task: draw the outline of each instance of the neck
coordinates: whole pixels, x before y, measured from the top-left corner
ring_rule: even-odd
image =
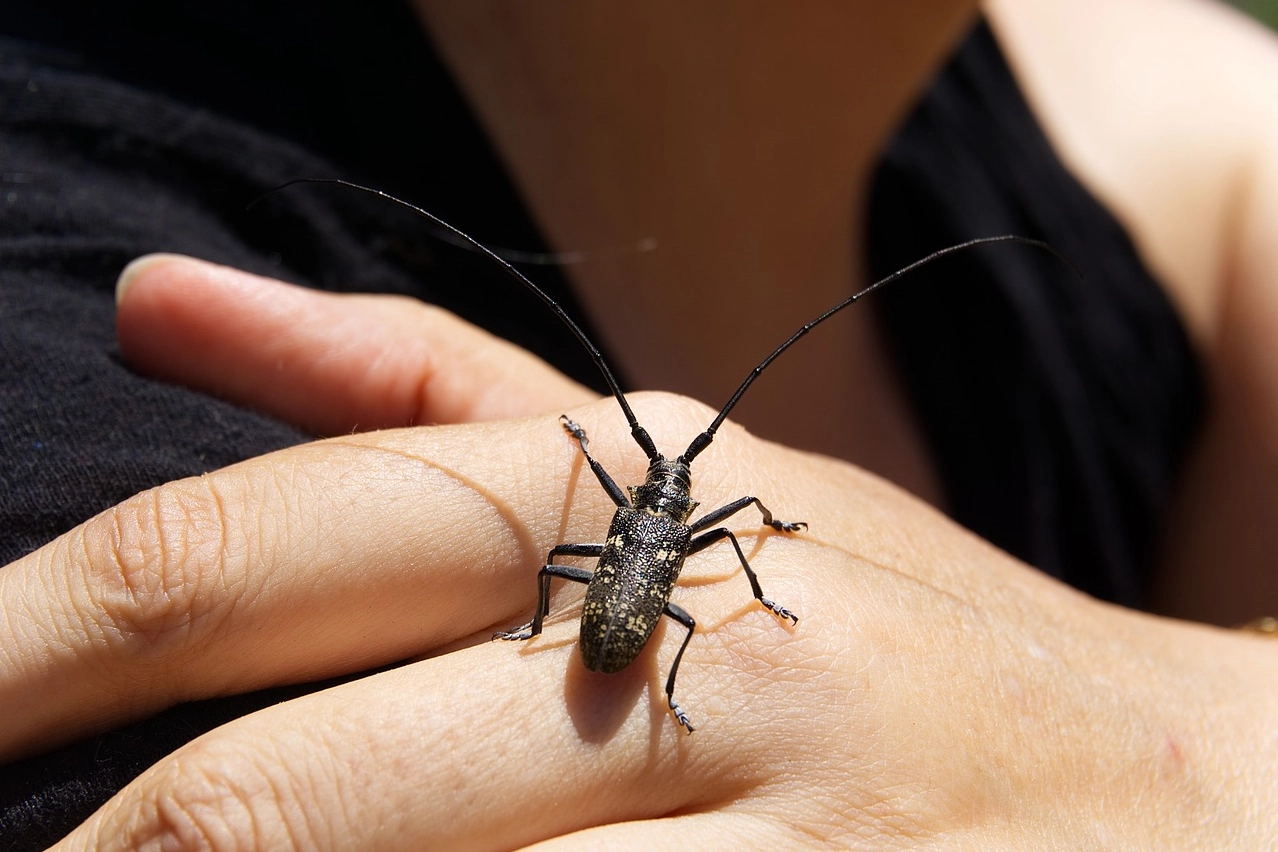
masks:
[[[634,385],[678,391],[719,407],[754,365],[795,329],[860,286],[859,204],[880,145],[969,20],[975,5],[965,0],[933,0],[924,4],[761,4],[726,23],[717,5],[673,0],[636,4],[563,3],[496,7],[418,1],[445,58],[474,102],[553,244],[566,250],[656,241],[656,251],[608,258],[573,268],[583,303]],[[790,350],[752,387],[732,417],[767,437],[857,461],[933,498],[936,494],[924,454],[882,354],[870,315],[856,307]]]

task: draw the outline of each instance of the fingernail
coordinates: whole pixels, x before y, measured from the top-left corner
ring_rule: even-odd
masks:
[[[126,292],[145,271],[158,264],[175,261],[200,262],[186,256],[172,253],[154,253],[137,258],[127,264],[118,277],[115,293],[115,299],[117,306],[121,303]]]

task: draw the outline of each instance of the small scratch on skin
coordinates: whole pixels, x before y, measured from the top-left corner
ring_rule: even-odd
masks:
[[[1166,750],[1177,770],[1184,767],[1185,760],[1183,753],[1174,735],[1168,734],[1166,738]]]

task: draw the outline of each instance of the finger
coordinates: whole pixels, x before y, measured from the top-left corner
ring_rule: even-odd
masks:
[[[563,534],[564,477],[575,463],[574,447],[553,419],[483,426],[390,431],[306,445],[143,493],[0,571],[0,755],[11,756],[156,711],[181,701],[359,670],[413,655],[509,618],[530,604],[530,567],[539,564],[554,537]]]
[[[579,405],[597,396],[530,354],[441,310],[404,297],[326,294],[176,255],[150,255],[133,262],[122,272],[117,291],[117,333],[124,356],[142,373],[196,388],[266,412],[314,432],[327,435],[421,423],[457,423],[525,416]]]
[[[537,648],[521,653],[506,643],[488,643],[295,700],[233,722],[174,753],[117,795],[60,847],[66,849],[187,848],[196,837],[226,848],[316,849],[401,848],[493,849],[511,848],[615,820],[650,819],[686,807],[714,808],[725,796],[747,796],[753,780],[738,765],[756,755],[729,729],[704,742],[685,736],[667,717],[656,671],[642,662],[616,676],[585,676],[562,623]],[[590,692],[573,707],[572,690]]]

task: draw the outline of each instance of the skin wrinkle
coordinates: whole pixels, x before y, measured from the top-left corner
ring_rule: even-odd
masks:
[[[427,413],[433,409],[432,402],[436,397],[432,389],[438,378],[437,354],[434,347],[427,347],[420,354],[420,359],[415,366],[416,370],[411,397],[411,404],[408,426],[430,425]],[[466,416],[456,418],[440,418],[456,422],[467,422]]]
[[[369,565],[360,574],[364,579],[353,578],[364,587],[387,578],[387,571],[393,571],[410,578],[418,571],[412,542],[401,542],[389,551],[381,551],[379,560],[385,567],[380,570],[373,570]],[[509,521],[509,513],[504,511],[475,484],[458,472],[434,465],[427,465],[428,473],[424,476],[419,474],[409,477],[397,468],[395,478],[396,482],[409,478],[429,483],[435,478],[432,474],[442,475],[447,481],[463,484],[466,493],[480,495],[484,505],[493,509],[503,521]],[[421,463],[421,458],[398,451],[390,451],[385,455],[398,460],[408,459],[416,465]],[[355,442],[337,441],[338,444],[365,452],[375,448]],[[360,558],[358,554],[334,556],[336,564],[352,558]],[[486,566],[504,564],[507,560],[483,559],[482,564]],[[519,538],[518,529],[512,529],[507,522],[507,533],[513,532],[515,540]],[[495,535],[487,538],[499,542],[509,536]],[[375,465],[364,465],[366,470],[380,469]]]
[[[863,814],[868,817],[876,808],[869,803],[865,803],[865,805],[855,813],[858,814]],[[900,816],[902,809],[901,805],[889,807],[888,811],[888,815],[895,815]],[[915,800],[920,796],[920,791],[911,788],[909,796],[910,800]],[[735,672],[741,667],[736,664],[738,660],[734,660],[734,666],[730,667],[730,671]],[[832,811],[841,810],[832,803],[831,807]],[[837,701],[831,701],[831,706],[838,706]],[[882,821],[877,830],[882,830]],[[901,824],[896,826],[898,829],[902,828]],[[819,655],[813,655],[814,658],[819,658]],[[883,803],[887,803],[888,800],[883,800]],[[785,680],[782,673],[782,681]],[[777,667],[781,667],[780,663]],[[846,801],[842,804],[846,805]]]
[[[397,772],[393,764],[394,754],[383,757],[379,739],[375,728],[344,725],[339,724],[335,729],[327,729],[319,734],[319,753],[330,758],[327,762],[329,772],[326,781],[334,792],[332,809],[337,819],[330,818],[328,828],[331,841],[325,848],[336,848],[344,834],[367,820],[357,811],[362,800],[358,790],[362,764],[383,766],[389,777],[406,777],[404,773]],[[368,844],[372,849],[393,845],[390,838],[406,834],[402,821],[390,828],[383,818],[379,823],[379,835]],[[354,750],[352,756],[345,761],[338,760],[338,755],[344,753],[341,736],[354,736],[362,746]]]
[[[272,468],[269,479],[248,481],[264,492],[258,499],[261,503],[282,507],[283,518],[271,515],[272,527],[259,526],[257,536],[248,538],[262,544],[272,543],[277,549],[281,546],[288,552],[313,551],[315,559],[338,565],[347,554],[335,552],[320,551],[315,533],[322,533],[326,521],[305,510],[308,496],[325,494],[322,503],[333,516],[340,517],[359,508],[358,496],[341,488],[341,475],[330,475],[328,459],[321,454],[318,466],[308,461]],[[264,579],[273,579],[276,571],[268,552],[258,554],[258,563],[265,568]],[[361,487],[367,487],[367,480],[361,480]],[[246,557],[245,565],[255,564]],[[300,536],[300,540],[293,542],[293,536]],[[272,482],[275,488],[267,490]]]
[[[138,540],[138,529],[130,529],[132,520],[129,512],[148,512],[154,523],[170,523],[155,519],[170,518],[175,513],[161,504],[167,500],[175,500],[178,505],[190,509],[189,504],[183,504],[184,494],[160,496],[155,493],[151,493],[107,515],[100,523],[109,525],[115,533],[109,542],[123,564],[122,573],[130,578],[130,591],[134,588],[142,590],[144,585],[154,585],[155,577],[151,574],[143,574],[139,572],[153,570],[152,566],[159,562],[140,559],[130,551],[130,539]],[[488,536],[494,540],[514,540],[524,554],[532,552],[532,537],[528,530],[514,523],[515,516],[511,508],[498,499],[493,492],[458,471],[442,465],[426,464],[430,469],[464,486],[467,492],[481,497],[485,505],[492,506],[507,528],[504,534]],[[159,698],[165,702],[185,697],[204,697],[208,692],[209,681],[207,677],[191,681],[192,687],[179,695]],[[181,539],[181,531],[172,534],[165,530],[158,530],[155,539],[164,543],[162,550],[170,562],[177,558],[174,541]],[[118,674],[112,677],[116,687],[113,692],[123,691],[130,683],[138,684],[140,672],[137,666],[133,664],[122,678]],[[218,506],[225,506],[224,497],[217,489],[222,479],[204,478],[200,485],[206,489],[212,487],[215,499],[209,500],[216,515]],[[424,463],[421,457],[399,451],[386,451],[395,458],[411,460],[415,465]],[[339,446],[351,448],[357,447],[365,453],[371,448],[352,440],[336,441]],[[164,619],[171,617],[173,611],[167,607],[155,618],[161,619],[159,627],[172,630],[175,625],[162,623]],[[153,709],[157,699],[153,696],[152,701],[130,701],[135,710],[141,705],[142,710]],[[189,510],[180,515],[182,523],[201,523]],[[296,479],[285,480],[271,489],[288,491],[288,487],[296,483]],[[227,581],[233,572],[217,569],[219,584]],[[155,677],[145,676],[140,681],[143,687],[139,694],[146,694],[146,684],[155,682]],[[175,655],[170,655],[170,667],[176,671],[182,671]],[[130,602],[143,599],[143,590],[127,596]],[[215,552],[224,558],[227,551],[226,545],[220,545]],[[120,636],[128,633],[128,627],[119,621]],[[503,559],[498,565],[499,570],[505,569],[511,561]],[[228,537],[224,534],[215,537],[217,541],[225,542]],[[90,641],[88,647],[101,647],[102,643]],[[242,596],[230,596],[242,603],[246,598]],[[127,573],[130,565],[137,565],[132,574]],[[112,612],[109,602],[104,611]],[[295,472],[303,470],[302,466],[293,468]],[[261,484],[261,480],[252,479],[248,481]],[[193,625],[196,621],[186,621],[187,626]],[[250,493],[248,497],[252,502],[254,496]],[[77,643],[73,647],[86,647]],[[159,653],[153,649],[151,656]],[[113,646],[119,647],[118,640]],[[259,574],[265,572],[249,572]]]
[[[247,584],[241,585],[238,589],[228,584],[225,571],[219,571],[217,577],[223,597],[229,598],[228,608],[233,611],[239,606],[241,601],[247,593]],[[213,500],[218,517],[224,518],[228,517],[227,506],[212,477],[206,473],[200,477],[200,481],[204,484]],[[218,543],[218,550],[221,555],[219,561],[222,566],[228,565],[230,548],[227,532],[227,524],[220,524],[221,538]]]
[[[882,784],[871,783],[858,787],[859,796],[849,796],[846,790],[839,793],[813,794],[809,791],[805,796],[805,802],[811,804],[821,801],[824,812],[854,815],[858,824],[880,826],[875,832],[881,832],[888,818],[895,817],[899,819],[904,810],[901,806],[888,806],[896,797],[887,796],[891,788]],[[774,746],[789,758],[794,768],[786,769],[778,768],[776,760],[767,761],[772,772],[770,777],[756,788],[757,795],[753,802],[768,801],[768,790],[775,790],[779,802],[793,801],[793,789],[806,789],[806,778],[828,759],[823,753],[815,753],[805,756],[795,753],[787,740],[780,740]],[[839,702],[831,701],[826,713],[842,716],[844,710]],[[908,798],[917,799],[919,791],[911,788]],[[869,777],[890,776],[887,772],[876,773],[870,772]],[[872,719],[871,715],[857,714],[867,721]],[[859,736],[865,732],[858,729],[855,733]],[[755,810],[758,804],[752,803],[750,807]]]
[[[507,531],[515,541],[519,564],[527,564],[537,557],[538,550],[535,537],[526,525],[519,522],[519,514],[509,503],[499,498],[494,490],[487,488],[480,481],[468,476],[457,469],[423,456],[395,448],[371,445],[344,437],[325,440],[324,445],[343,447],[373,454],[384,454],[408,460],[454,481],[489,505],[505,523]]]
[[[406,358],[404,353],[390,346],[380,345],[370,353],[361,347],[356,359],[362,366],[361,375],[351,377],[351,382],[383,387],[383,395],[392,399],[404,397],[399,377],[405,373],[412,378],[411,389],[407,395],[409,402],[403,422],[386,425],[399,426],[422,425],[428,423],[424,413],[428,410],[425,386],[436,372],[438,354],[433,346],[426,345],[414,346],[410,360],[421,373],[415,375],[412,371],[398,370],[385,366]],[[379,310],[384,310],[389,321],[396,314],[409,314],[415,311],[420,312],[422,305],[419,301],[396,295],[384,295],[379,302]],[[366,303],[367,297],[350,297],[358,303]],[[352,339],[359,340],[364,336],[356,332],[351,335]],[[347,339],[339,328],[335,337]],[[328,316],[330,322],[335,318]]]
[[[261,773],[272,793],[280,823],[291,840],[291,847],[302,850],[332,848],[333,844],[320,843],[320,837],[342,837],[337,825],[322,826],[328,821],[331,809],[309,809],[303,804],[318,790],[328,789],[336,791],[335,779],[343,770],[334,763],[332,750],[321,732],[314,742],[304,742],[301,756],[289,754],[278,739],[268,740],[265,748],[254,757],[254,761],[261,764]],[[341,801],[337,795],[327,797],[330,802]]]
[[[109,632],[103,626],[87,616],[86,611],[92,606],[76,607],[77,597],[69,591],[77,579],[84,581],[81,589],[84,601],[91,601],[91,578],[86,571],[70,571],[56,572],[53,564],[54,560],[74,565],[77,561],[71,557],[58,558],[71,549],[73,543],[80,545],[81,555],[87,564],[88,549],[84,535],[76,535],[66,539],[59,539],[48,558],[40,558],[41,574],[51,579],[53,584],[63,585],[68,591],[67,599],[71,602],[70,608],[61,612],[63,619],[53,619],[47,632],[39,646],[54,657],[74,657],[82,664],[90,666],[98,682],[96,688],[116,695],[129,701],[137,701],[130,691],[130,684],[113,671],[113,662]],[[63,631],[71,632],[79,631],[84,640],[79,642]],[[39,626],[39,619],[32,619],[33,625]]]
[[[443,797],[455,803],[450,811],[456,819],[481,818],[490,812],[497,818],[488,769],[498,770],[507,760],[506,756],[519,739],[518,725],[508,725],[491,730],[492,735],[476,745],[469,725],[444,724],[431,731],[422,731],[419,726],[404,721],[417,711],[422,685],[413,672],[399,670],[377,678],[395,690],[385,710],[387,717],[383,747],[406,763],[393,767],[396,777],[415,778],[421,776],[421,762],[438,760],[447,766],[451,755],[479,751],[464,767],[468,772],[445,766],[425,780],[429,784],[416,795],[432,800]],[[545,696],[551,684],[542,684],[543,689],[534,696],[518,696],[502,691],[499,706],[492,708],[499,717],[517,719],[543,706],[537,696]],[[392,768],[369,760],[361,771],[383,779]],[[517,826],[506,819],[498,819],[506,826],[498,831],[508,845],[514,843],[507,834]],[[365,820],[383,818],[386,811],[375,801]],[[396,810],[392,813],[398,818],[414,820],[414,813]],[[543,746],[551,752],[560,744],[548,741]],[[344,748],[348,752],[359,743],[358,737]],[[482,682],[484,666],[475,669]],[[428,714],[428,718],[444,721],[438,714]],[[482,691],[485,684],[475,684],[475,690]],[[464,713],[462,705],[451,709]],[[571,779],[561,779],[560,783],[571,784]],[[561,652],[559,659],[568,659]]]
[[[295,839],[287,818],[284,803],[289,800],[282,794],[271,767],[261,752],[247,753],[239,746],[232,743],[230,753],[218,754],[228,748],[225,740],[219,740],[215,747],[206,751],[197,750],[188,757],[186,771],[172,787],[173,792],[182,793],[184,783],[190,799],[184,803],[179,795],[169,795],[168,788],[163,791],[164,799],[189,816],[196,830],[211,841],[214,849],[249,850],[309,847],[285,843],[286,838]],[[227,801],[235,803],[240,820],[226,814]],[[280,764],[275,765],[288,777],[292,776],[292,770]],[[219,834],[223,845],[218,845]]]
[[[250,829],[249,844],[258,834],[251,818],[251,809],[242,797],[227,797],[229,790],[223,782],[223,776],[198,763],[192,753],[180,753],[166,768],[149,771],[145,775],[162,775],[165,781],[155,786],[158,795],[140,797],[141,811],[116,811],[97,823],[97,841],[92,848],[105,850],[146,848],[227,850],[239,848],[267,848],[234,842],[236,818],[224,810],[229,801],[237,801]],[[183,795],[187,790],[196,791],[188,800]]]
[[[63,612],[65,623],[54,623],[45,639],[45,648],[63,647],[83,659],[101,663],[105,669],[109,664],[109,657],[95,652],[98,648],[109,646],[109,640],[103,626],[89,617],[86,611],[92,605],[76,606],[81,602],[91,602],[93,598],[93,580],[87,570],[58,572],[57,563],[75,565],[81,568],[90,564],[90,552],[88,542],[81,527],[81,533],[65,540],[58,539],[48,557],[39,557],[42,577],[64,587],[68,591],[67,599],[71,602],[70,611]],[[85,640],[79,649],[69,635],[58,635],[60,626],[72,633],[78,628]],[[73,544],[78,545],[79,559],[69,555]],[[79,596],[72,589],[72,584],[77,582]],[[55,637],[60,641],[56,644],[51,641]],[[33,619],[33,623],[39,625],[39,619]]]
[[[816,838],[823,848],[851,837],[873,841],[876,848],[882,848],[885,843],[893,845],[892,840],[905,833],[915,840],[928,835],[919,821],[904,816],[909,810],[909,803],[917,798],[917,790],[904,797],[892,796],[891,788],[880,786],[863,786],[857,790],[861,795],[855,805],[852,796],[828,792],[808,793],[803,799],[804,812],[801,819],[794,814],[794,799],[788,788],[806,789],[802,772],[778,774],[765,785],[759,787],[754,798],[741,805],[729,805],[725,810],[748,810],[752,815],[759,816],[761,812],[790,827],[801,836]],[[828,824],[830,829],[827,833],[816,832],[812,826],[819,822]],[[835,827],[842,818],[849,820],[842,831]]]
[[[969,605],[971,604],[966,604],[965,602],[965,605]]]
[[[164,656],[166,647],[188,643],[202,622],[212,616],[215,624],[230,615],[216,595],[209,594],[202,585],[205,577],[227,573],[221,561],[225,554],[226,520],[216,499],[197,497],[190,492],[190,479],[164,489],[152,489],[109,511],[108,540],[109,572],[106,576],[96,561],[87,562],[86,570],[104,583],[96,594],[94,619],[100,618],[115,631],[117,647],[144,647],[151,656]],[[203,534],[210,523],[217,527],[214,539],[219,542],[209,571],[191,566],[207,557],[209,547],[186,548],[193,526]],[[150,527],[133,519],[149,515]],[[95,520],[85,528],[86,537],[94,532]]]

